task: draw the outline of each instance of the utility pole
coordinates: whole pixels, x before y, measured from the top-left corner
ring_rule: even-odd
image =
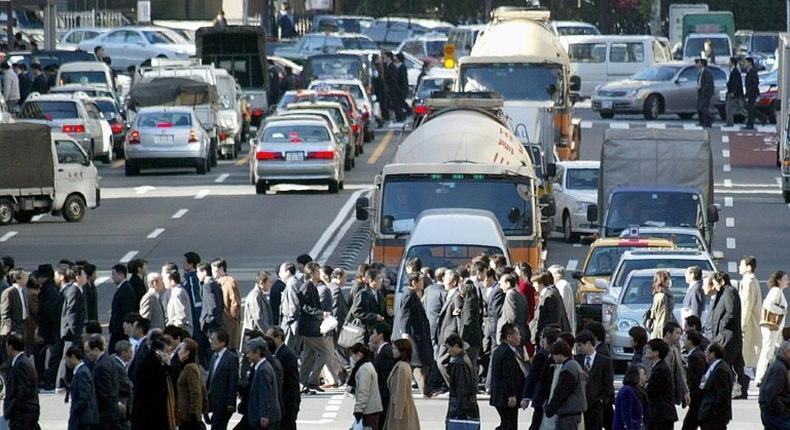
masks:
[[[56,39],[57,41],[56,31],[57,9],[56,0],[47,0],[44,12],[44,49],[51,50],[56,49]]]
[[[14,36],[13,27],[14,23],[13,14],[13,4],[12,0],[8,0],[6,3],[7,27],[6,30],[8,49],[9,51],[14,49],[13,45],[15,40]]]

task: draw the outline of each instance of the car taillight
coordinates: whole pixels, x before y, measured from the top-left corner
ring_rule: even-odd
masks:
[[[261,109],[253,109],[251,113],[253,117],[254,116],[259,117],[263,116],[263,110]]]
[[[283,156],[281,152],[259,151],[257,151],[255,156],[257,161],[258,160],[279,160],[283,159]]]
[[[62,131],[67,134],[72,133],[84,133],[85,131],[85,126],[80,124],[75,124],[77,125],[63,125],[62,127]]]
[[[414,106],[414,113],[417,115],[427,115],[428,113],[428,107],[425,105],[418,105]]]
[[[353,133],[357,133],[359,129],[359,125],[355,123],[351,125],[351,129]]]
[[[113,122],[111,125],[111,129],[113,134],[118,134],[122,133],[123,129],[123,124],[117,122]]]
[[[196,130],[192,129],[189,132],[189,136],[188,143],[197,143],[198,141],[198,134]]]
[[[308,152],[307,157],[307,159],[332,159],[336,156],[334,151],[314,151],[312,152]]]
[[[135,130],[134,130],[130,133],[129,138],[129,144],[139,144],[140,142],[140,135],[139,131]]]

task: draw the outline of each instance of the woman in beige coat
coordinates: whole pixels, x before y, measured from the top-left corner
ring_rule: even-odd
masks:
[[[651,332],[650,339],[660,338],[664,337],[662,331],[665,323],[671,321],[676,321],[673,311],[674,307],[674,298],[671,292],[671,281],[670,274],[666,271],[657,271],[654,276],[653,280],[652,289],[653,298],[649,316],[652,320],[652,327],[649,328]]]
[[[761,316],[762,296],[759,284],[755,277],[754,272],[756,265],[756,259],[752,256],[743,256],[740,261],[739,266],[739,272],[742,276],[738,289],[741,306],[741,323],[743,338],[743,352],[744,366],[747,368],[756,368],[760,353],[762,337],[759,324]]]
[[[355,343],[350,349],[353,369],[346,384],[351,388],[351,392],[355,397],[354,411],[353,414],[356,422],[362,421],[364,427],[374,430],[379,430],[379,418],[383,410],[378,383],[378,377],[375,369],[372,363],[373,354],[367,346],[361,343]]]
[[[396,362],[389,377],[387,382],[390,393],[389,405],[385,423],[384,430],[420,430],[420,424],[412,393],[411,383],[412,379],[412,370],[410,364],[412,356],[412,350],[411,343],[403,338],[393,341],[392,355]]]

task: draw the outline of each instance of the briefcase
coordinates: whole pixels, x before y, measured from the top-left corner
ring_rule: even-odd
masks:
[[[337,341],[338,345],[344,348],[350,348],[356,343],[360,343],[364,342],[365,336],[365,329],[357,326],[350,323],[346,323],[342,328]]]
[[[762,318],[760,324],[760,326],[768,328],[770,331],[774,331],[779,330],[780,326],[779,324],[781,323],[784,316],[780,314],[773,313],[766,309],[762,309]]]
[[[454,419],[448,419],[446,423],[446,430],[480,430],[480,422],[476,420]]]

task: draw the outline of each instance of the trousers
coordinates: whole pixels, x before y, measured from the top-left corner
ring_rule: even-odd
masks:
[[[318,385],[320,374],[324,366],[330,364],[330,371],[334,372],[334,367],[330,362],[334,356],[333,348],[331,345],[331,339],[323,336],[317,337],[302,337],[303,344],[303,348],[301,356],[302,364],[300,375],[300,382],[304,385]],[[337,375],[332,375],[335,379]]]
[[[500,418],[500,426],[497,427],[498,430],[516,430],[518,422],[518,407],[495,407],[498,413]]]
[[[755,378],[755,383],[760,384],[774,356],[774,352],[778,343],[781,339],[781,330],[772,331],[765,327],[760,327],[762,339],[762,345],[760,355],[758,360]]]

